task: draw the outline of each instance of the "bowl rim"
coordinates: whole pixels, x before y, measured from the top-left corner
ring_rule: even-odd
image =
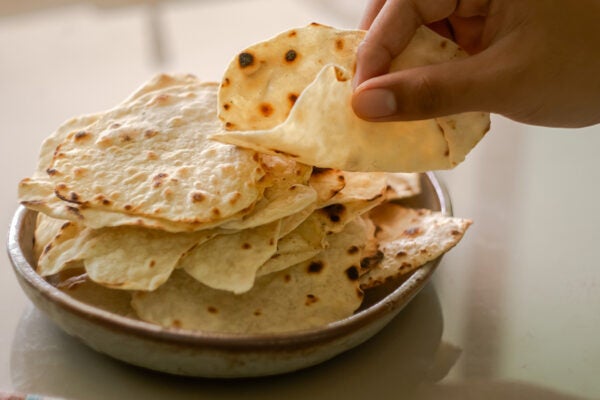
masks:
[[[261,350],[307,346],[328,340],[333,340],[351,331],[357,330],[384,316],[394,312],[404,305],[422,289],[439,264],[441,257],[429,262],[412,273],[409,278],[378,302],[350,316],[321,327],[287,333],[241,334],[199,331],[175,328],[166,328],[147,322],[126,317],[103,310],[77,300],[52,285],[39,275],[23,254],[20,243],[20,230],[29,213],[36,213],[20,204],[13,217],[8,234],[7,247],[9,257],[15,272],[20,278],[21,284],[25,283],[48,300],[66,311],[95,324],[100,324],[109,329],[120,331],[126,330],[128,334],[133,334],[142,338],[189,346],[211,347],[216,349]],[[440,212],[449,216],[453,215],[452,206],[447,189],[434,172],[425,172],[440,205]]]

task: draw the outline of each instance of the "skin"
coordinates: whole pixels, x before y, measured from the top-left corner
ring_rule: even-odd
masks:
[[[356,115],[368,121],[383,121],[422,119],[469,111],[486,111],[500,114],[517,121],[537,125],[561,127],[581,127],[600,123],[600,0],[369,0],[360,28],[368,30],[363,42],[358,48],[353,105]],[[467,58],[441,64],[388,73],[391,60],[401,52],[410,40],[415,30],[422,25],[426,25],[443,35],[454,40],[471,55]]]

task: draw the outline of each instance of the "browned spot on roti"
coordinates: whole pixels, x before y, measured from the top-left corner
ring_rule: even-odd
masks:
[[[208,306],[207,309],[208,312],[214,314],[218,313],[218,309],[213,306]]]
[[[225,103],[223,106],[223,107],[225,110],[229,110],[230,109],[230,105],[229,103]]]
[[[150,268],[152,268],[156,265],[156,261],[154,260],[150,260],[149,265]]]
[[[254,64],[254,57],[251,53],[245,52],[239,53],[238,60],[239,65],[241,68],[245,68],[250,66]]]
[[[192,196],[192,201],[193,203],[197,203],[201,202],[205,199],[205,195],[203,193],[199,192],[193,192],[191,198]]]
[[[344,213],[345,213],[346,209],[346,207],[342,204],[333,204],[328,206],[321,209],[321,211],[325,213],[331,222],[340,222]]]
[[[293,106],[297,100],[298,99],[298,95],[294,93],[289,93],[288,95],[288,99],[290,103],[291,106]]]
[[[293,37],[297,36],[297,33],[294,29],[292,32],[291,30],[288,34],[288,37]]]
[[[54,168],[48,168],[46,171],[46,172],[49,176],[53,176],[57,174],[59,172]]]
[[[400,252],[396,253],[396,257],[403,257],[407,256],[407,253],[404,251],[398,251]]]
[[[82,141],[89,137],[90,135],[90,133],[85,131],[78,131],[74,136],[75,141]]]
[[[345,43],[344,42],[342,39],[337,39],[335,42],[335,46],[337,50],[343,50],[344,48]]]
[[[359,248],[358,247],[353,245],[354,246],[352,246],[347,250],[348,254],[353,255],[351,254],[356,254],[359,250]]]
[[[214,206],[211,210],[211,214],[215,216],[219,216],[221,213],[219,209],[215,207]]]
[[[268,103],[261,103],[259,107],[259,109],[261,113],[264,117],[268,117],[272,115],[274,111],[274,109],[272,105]]]
[[[154,137],[154,136],[158,135],[159,131],[149,129],[144,131],[144,137],[147,139]]]
[[[253,314],[254,316],[258,316],[262,315],[262,311],[258,309],[254,311]]]
[[[175,318],[172,322],[172,327],[177,328],[181,328],[182,326],[182,324],[180,320],[176,319]]]
[[[365,270],[369,270],[373,268],[375,266],[382,260],[384,256],[383,252],[379,251],[377,251],[375,255],[363,258],[361,261],[361,269]]]
[[[358,280],[359,276],[359,272],[357,267],[355,266],[351,266],[345,270],[345,272],[349,280],[350,279],[352,281]]]
[[[310,306],[312,304],[316,303],[318,300],[317,296],[316,296],[312,294],[307,294],[305,304],[306,306]]]
[[[250,243],[243,243],[242,245],[242,249],[251,249],[251,247],[252,247]]]
[[[319,261],[314,261],[310,263],[307,270],[310,273],[318,273],[322,271],[323,267],[324,267],[323,262]]]
[[[296,51],[292,49],[291,49],[287,51],[284,58],[286,62],[290,63],[295,61],[298,55]]]
[[[227,129],[231,130],[235,128],[235,124],[234,124],[230,122],[226,122],[225,125],[226,129]]]
[[[312,171],[312,175],[314,175],[314,176],[322,174],[327,173],[327,172],[332,170],[331,168],[327,168],[313,167]]]
[[[443,49],[447,47],[448,42],[445,40],[440,43],[440,47]]]
[[[291,280],[291,276],[289,274],[285,274],[283,278],[286,283],[290,282]]]
[[[222,82],[221,85],[222,87],[226,87],[230,85],[230,79],[226,77],[225,77]]]
[[[133,208],[133,206],[129,204],[126,204],[124,207],[125,210],[128,211],[132,210]]]

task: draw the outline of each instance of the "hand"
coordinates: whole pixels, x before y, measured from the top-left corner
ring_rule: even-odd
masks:
[[[358,117],[374,121],[422,119],[468,111],[484,111],[502,114],[512,119],[531,124],[551,126],[578,127],[600,123],[600,0],[518,0],[370,0],[360,27],[369,30],[358,49],[353,106]],[[471,56],[441,64],[388,73],[391,60],[401,52],[420,25],[427,25],[439,33],[456,41]]]

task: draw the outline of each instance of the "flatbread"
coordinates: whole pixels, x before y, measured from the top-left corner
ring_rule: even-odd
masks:
[[[242,230],[233,234],[221,235],[197,246],[185,255],[180,261],[178,267],[183,269],[195,279],[212,288],[231,292],[238,294],[246,292],[253,287],[257,271],[276,251],[281,221],[276,221],[269,224]]]
[[[228,131],[214,134],[214,139],[264,152],[289,154],[298,161],[321,168],[334,168],[349,171],[419,172],[452,168],[462,161],[489,128],[489,114],[480,112],[467,113],[429,120],[373,123],[362,120],[355,115],[351,106],[353,69],[356,47],[364,35],[363,31],[345,31],[313,25],[284,33],[270,40],[251,47],[240,54],[240,58],[232,62],[221,85],[219,96],[219,115]],[[425,27],[420,27],[406,50],[392,62],[392,71],[451,60],[467,56],[458,46]],[[303,44],[315,52],[297,58],[289,65],[275,58],[284,49],[295,49],[298,36],[303,37]],[[337,53],[330,51],[343,36],[343,48],[347,59],[340,61]],[[252,54],[256,66],[244,67],[239,63],[243,54]],[[299,95],[292,106],[284,94],[291,86]],[[290,37],[290,32],[295,32],[296,36]]]
[[[129,217],[117,223],[135,224],[136,217],[159,221],[164,220],[196,229],[202,229],[249,211],[262,195],[264,188],[259,182],[264,174],[257,153],[208,140],[208,135],[221,128],[215,110],[217,87],[214,83],[203,83],[196,80],[193,84],[172,86],[160,91],[150,91],[103,114],[94,122],[81,130],[70,130],[54,151],[51,164],[43,178],[35,176],[22,182],[20,186],[20,198],[26,205],[40,208],[56,217],[76,220],[95,227],[108,225],[90,222],[81,214],[80,209],[92,209]],[[71,213],[56,209],[60,203],[50,206],[49,192],[60,199],[63,207],[70,207]],[[103,217],[97,213],[94,218]]]
[[[177,270],[165,285],[153,292],[134,293],[132,305],[141,319],[169,328],[179,328],[204,331],[246,334],[278,333],[316,328],[349,316],[360,306],[363,296],[358,285],[358,264],[360,260],[360,250],[365,241],[364,226],[357,220],[341,233],[330,237],[330,247],[312,259],[279,272],[266,275],[257,279],[253,288],[244,294],[236,295],[226,291],[212,289],[196,281],[183,271]]]
[[[428,262],[439,257],[457,244],[461,239],[472,222],[467,219],[446,216],[441,213],[423,209],[409,209],[393,203],[386,203],[369,212],[369,216],[376,228],[376,239],[378,243],[378,250],[381,254],[379,262],[368,272],[360,278],[362,288],[365,289],[379,285],[387,281],[409,273]]]

